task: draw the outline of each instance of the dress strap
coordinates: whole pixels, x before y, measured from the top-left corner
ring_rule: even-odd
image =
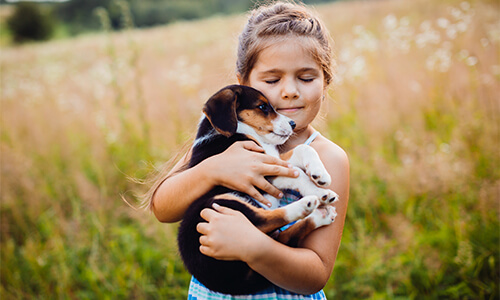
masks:
[[[310,135],[308,139],[303,143],[306,145],[310,145],[315,139],[318,135],[320,135],[319,131],[316,131]]]

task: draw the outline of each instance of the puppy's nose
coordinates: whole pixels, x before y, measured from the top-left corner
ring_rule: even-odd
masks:
[[[290,120],[289,123],[293,131],[294,128],[295,130],[296,124],[293,120]]]

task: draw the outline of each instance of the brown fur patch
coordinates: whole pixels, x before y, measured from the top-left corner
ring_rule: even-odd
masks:
[[[289,151],[284,153],[280,154],[280,158],[285,161],[288,161],[292,156],[294,152],[293,153],[293,149]]]
[[[314,223],[312,219],[307,218],[297,222],[279,234],[278,239],[281,243],[287,244],[289,243],[296,244],[301,241],[311,232],[318,226]]]
[[[241,112],[239,116],[244,123],[254,128],[256,132],[260,135],[265,135],[269,133],[273,132],[274,127],[272,123],[272,119],[270,114],[266,116],[265,114],[261,112],[257,109],[248,109]]]

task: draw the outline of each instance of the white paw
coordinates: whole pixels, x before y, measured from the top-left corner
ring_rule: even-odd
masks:
[[[339,196],[334,192],[331,190],[327,189],[323,189],[323,194],[319,197],[322,204],[327,205],[333,204],[339,200]]]
[[[289,221],[294,221],[305,217],[312,213],[320,204],[319,198],[313,195],[308,196],[304,197],[299,200],[284,207],[286,211],[286,216]]]
[[[337,213],[335,207],[331,206],[326,206],[317,209],[313,212],[306,218],[311,218],[317,228],[323,226],[328,225],[334,222],[337,215]]]
[[[331,183],[331,177],[323,166],[324,165],[316,163],[314,164],[309,164],[306,168],[306,173],[315,184],[320,187],[325,187],[330,185]]]
[[[326,208],[328,212],[328,216],[329,216],[332,223],[334,222],[337,216],[336,208],[332,206],[326,206]]]

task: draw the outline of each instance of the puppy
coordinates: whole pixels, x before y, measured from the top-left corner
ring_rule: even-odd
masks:
[[[210,208],[214,203],[241,211],[256,227],[281,242],[291,246],[297,246],[306,235],[316,228],[332,223],[336,215],[335,208],[330,205],[338,200],[337,193],[321,187],[330,185],[331,179],[314,149],[306,145],[300,145],[291,151],[280,156],[277,146],[283,144],[292,135],[295,124],[292,120],[276,112],[265,97],[258,91],[247,86],[233,85],[222,89],[211,97],[206,103],[203,109],[205,115],[200,122],[192,151],[192,156],[186,168],[193,167],[208,157],[221,153],[237,141],[251,140],[263,147],[266,153],[287,160],[300,172],[299,178],[279,177],[266,178],[280,190],[293,189],[305,197],[278,209],[279,200],[267,194],[265,196],[272,204],[271,209],[267,209],[246,194],[217,185],[209,192],[193,202],[187,210],[178,230],[178,244],[180,253],[187,270],[208,288],[214,291],[235,295],[253,293],[263,289],[270,285],[269,281],[248,267],[246,263],[239,261],[220,261],[204,255],[200,251],[199,234],[196,229],[197,223],[204,222],[199,213],[205,208]],[[297,220],[283,232],[278,229]],[[318,205],[325,205],[326,210],[317,210]]]

